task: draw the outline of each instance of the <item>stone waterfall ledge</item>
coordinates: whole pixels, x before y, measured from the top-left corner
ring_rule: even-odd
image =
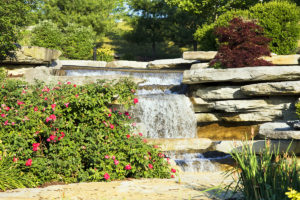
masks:
[[[191,70],[200,69],[204,69],[209,67],[209,63],[198,63],[194,64],[191,66]]]
[[[214,123],[208,125],[204,124],[198,125],[197,130],[198,139],[199,138],[208,138],[212,140],[244,140],[247,138],[251,138],[251,134],[253,130],[254,132],[254,136],[256,136],[258,132],[259,126],[260,125],[241,125],[225,124],[227,125],[220,123]]]
[[[192,60],[209,61],[211,60],[216,56],[217,52],[218,51],[188,51],[183,53],[183,59],[188,60]]]
[[[85,60],[61,60],[59,61],[62,66],[74,66],[91,67],[96,67],[94,68],[101,67],[106,67],[107,63],[108,62],[102,61]]]
[[[251,141],[246,142],[238,141],[224,141],[216,142],[215,146],[215,150],[221,152],[227,153],[231,153],[233,151],[241,151],[243,144],[253,145],[252,146],[253,150],[258,154],[258,153],[262,152],[265,147],[265,140],[254,140],[253,142]],[[270,140],[271,149],[272,149],[277,152],[277,148],[279,148],[279,152],[286,152],[289,146],[292,141],[290,140]],[[296,154],[300,154],[300,142],[298,139],[297,141],[293,141],[292,145],[290,147],[289,152],[293,152]]]
[[[194,110],[194,112],[210,112],[214,110],[213,108],[214,104],[215,103],[211,103],[207,102],[200,98],[197,98],[191,97],[190,100],[192,102]]]
[[[41,47],[33,46],[22,46],[22,47],[16,50],[15,52],[15,56],[12,58],[5,58],[7,59],[1,61],[1,63],[14,64],[22,64],[37,65],[41,65],[48,64],[52,61],[57,59],[61,55],[61,51],[57,50],[49,49]]]
[[[174,59],[166,59],[151,61],[147,66],[148,69],[187,69],[191,67],[191,65],[198,62],[197,60],[185,60],[181,58],[178,58]]]
[[[286,123],[274,122],[272,123],[265,123],[260,126],[259,131],[259,136],[270,139],[293,139],[300,140],[300,131],[291,129]]]
[[[214,104],[213,108],[220,111],[241,113],[248,112],[258,112],[264,110],[294,110],[294,105],[297,100],[296,98],[271,98],[269,99],[260,99],[254,100],[256,99],[238,100],[230,100],[218,101],[214,102]]]
[[[213,86],[195,85],[191,85],[189,91],[190,94],[195,97],[199,97],[205,100],[216,100],[235,99],[242,99],[249,98],[241,92],[240,87],[241,86]]]
[[[148,62],[140,62],[134,61],[120,60],[116,60],[118,61],[114,61],[107,63],[106,67],[115,68],[130,68],[145,69],[147,68]]]
[[[195,115],[198,123],[217,122],[259,122],[257,123],[264,122],[269,122],[277,120],[293,120],[297,119],[297,117],[295,113],[291,111],[275,110],[261,110],[260,112],[240,113],[196,113]]]
[[[276,82],[262,83],[247,85],[241,87],[241,90],[243,94],[251,96],[267,96],[286,95],[300,95],[300,81],[288,81],[284,82]]]
[[[213,142],[209,139],[203,138],[180,138],[176,139],[172,138],[156,138],[158,139],[147,138],[147,142],[148,140],[149,144],[158,145],[160,149],[160,150],[165,151],[197,151],[197,152],[201,151],[205,151],[209,150],[212,146]]]
[[[299,65],[300,63],[300,55],[298,54],[294,55],[273,55],[270,57],[263,57],[261,58],[272,63],[275,65]]]
[[[212,69],[210,68],[206,69],[188,70],[184,71],[183,80],[182,82],[185,84],[196,84],[200,83],[221,82],[244,82],[267,81],[277,81],[300,80],[300,66],[269,66],[267,67],[250,67],[240,68],[218,69]]]

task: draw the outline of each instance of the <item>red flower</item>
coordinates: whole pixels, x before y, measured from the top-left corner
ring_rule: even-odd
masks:
[[[5,118],[6,116],[6,114],[1,114],[1,117]]]
[[[125,170],[130,170],[131,168],[130,164],[129,164],[125,166]]]
[[[76,88],[77,85],[75,84],[72,86]]]
[[[138,103],[138,99],[136,98],[134,98],[134,104],[137,104]]]
[[[52,110],[54,110],[56,106],[56,104],[52,104],[51,106]]]
[[[34,107],[34,111],[37,112],[38,111],[38,107]]]
[[[111,117],[111,113],[110,114],[109,112],[108,117]]]
[[[143,134],[141,133],[137,133],[141,136],[143,136]]]
[[[79,95],[77,94],[75,96],[77,99]]]
[[[114,129],[114,125],[112,124],[110,124],[110,128],[113,129]]]
[[[15,122],[12,122],[11,125],[15,125]]]
[[[5,110],[8,111],[10,110],[10,107],[6,107]]]
[[[24,102],[17,100],[17,104],[19,105],[26,104]]]
[[[68,108],[69,107],[69,103],[65,103],[64,105]]]
[[[72,84],[70,83],[72,82],[67,82],[68,85]]]
[[[56,119],[56,117],[53,113],[52,116],[51,114],[49,118],[53,120],[54,122]]]
[[[118,160],[114,160],[114,164],[117,165],[119,164],[119,161]]]
[[[174,173],[173,175],[172,173],[171,178],[175,178]]]
[[[110,157],[107,155],[105,155],[105,159],[109,159]]]
[[[8,121],[7,119],[4,123],[4,125],[8,125]]]
[[[17,162],[18,160],[18,158],[14,157],[13,160],[13,162]]]
[[[148,167],[151,169],[153,169],[153,165],[152,164],[148,164]]]
[[[127,116],[129,116],[129,113],[127,112],[123,113]]]
[[[34,143],[32,144],[33,148],[33,151],[37,151],[39,146],[40,146],[40,143]]]
[[[110,178],[109,174],[107,173],[104,174],[104,179],[107,180]]]
[[[172,168],[171,171],[172,173],[176,173],[176,169]]]
[[[128,138],[132,137],[128,134],[125,136]]]
[[[27,166],[31,166],[32,164],[32,159],[28,159],[25,164]]]

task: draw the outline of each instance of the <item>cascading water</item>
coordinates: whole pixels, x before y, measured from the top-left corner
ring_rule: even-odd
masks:
[[[127,71],[106,70],[66,70],[66,74],[69,76],[88,76],[111,75],[125,75],[132,77],[140,78],[145,80],[143,83],[139,84],[139,88],[136,94],[139,96],[139,102],[133,111],[136,119],[143,128],[145,136],[149,138],[195,138],[197,134],[196,128],[197,124],[192,104],[187,96],[183,95],[185,87],[181,85],[183,74],[180,72],[149,71],[141,70],[141,72],[126,70]],[[166,155],[174,160],[180,166],[183,171],[213,171],[217,169],[211,162],[200,153],[188,153],[166,152]]]

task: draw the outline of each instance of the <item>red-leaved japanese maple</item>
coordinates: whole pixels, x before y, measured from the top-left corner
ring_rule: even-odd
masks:
[[[268,43],[272,40],[263,36],[263,28],[257,25],[251,21],[244,21],[240,18],[235,18],[230,21],[229,26],[225,27],[218,27],[215,32],[221,45],[220,46],[217,54],[214,59],[210,62],[210,66],[219,65],[223,67],[230,68],[244,67],[251,66],[270,66],[273,64],[260,58],[263,56],[270,56],[270,51],[268,47]]]

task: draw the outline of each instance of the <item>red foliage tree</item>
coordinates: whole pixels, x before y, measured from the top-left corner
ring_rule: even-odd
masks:
[[[263,28],[257,25],[253,22],[246,22],[239,18],[233,18],[230,22],[228,27],[220,27],[215,30],[215,34],[217,35],[218,39],[221,44],[219,48],[218,52],[214,59],[210,62],[210,66],[213,66],[217,64],[227,68],[232,68],[252,66],[270,66],[273,64],[260,58],[262,56],[270,56],[270,51],[268,47],[268,43],[272,40],[263,36]]]

